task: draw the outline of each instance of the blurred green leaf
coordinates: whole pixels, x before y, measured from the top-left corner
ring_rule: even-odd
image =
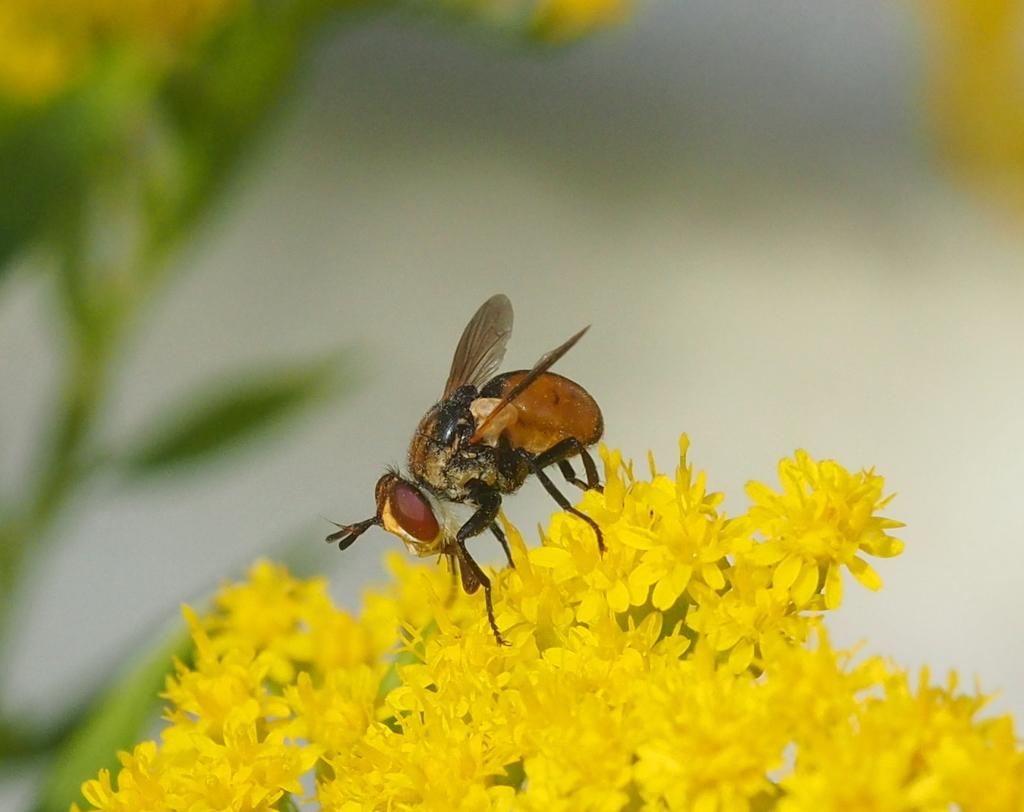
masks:
[[[0,725],[0,765],[6,770],[11,769],[11,765],[42,755],[50,754],[78,721],[76,717],[52,729],[40,730],[38,725],[19,721],[4,720]]]
[[[0,134],[0,276],[9,267],[11,258],[39,235],[47,225],[58,204],[69,196],[77,194],[82,186],[86,163],[85,126],[80,105],[65,100],[42,111],[19,117],[15,122],[8,121]],[[77,131],[79,139],[72,137]]]
[[[64,226],[68,216],[81,208],[89,186],[110,167],[120,167],[137,136],[139,110],[152,93],[151,77],[126,60],[112,59],[102,61],[88,82],[76,85],[39,108],[16,108],[0,100],[0,275],[6,270],[13,255],[30,243],[42,237],[51,237]]]
[[[71,802],[84,802],[79,790],[84,781],[96,777],[100,769],[109,769],[116,774],[119,763],[116,757],[118,751],[131,750],[155,719],[159,693],[164,690],[166,677],[173,672],[173,657],[187,661],[192,651],[191,635],[183,631],[113,683],[90,708],[80,725],[69,734],[56,752],[41,787],[36,812],[67,812]]]
[[[175,246],[222,189],[237,162],[283,96],[329,5],[322,0],[296,0],[280,3],[248,3],[186,48],[165,75],[113,48],[97,56],[97,67],[85,81],[38,108],[13,106],[0,99],[0,275],[9,268],[12,257],[30,243],[52,234],[69,207],[77,208],[98,178],[127,169],[148,186],[147,214],[150,246],[158,255]]]
[[[156,249],[171,247],[177,239],[207,211],[266,121],[284,97],[304,53],[308,50],[312,30],[321,20],[320,0],[301,0],[297,2],[244,4],[222,27],[206,36],[167,78],[160,92],[160,105],[185,162],[182,182],[167,195],[165,189],[155,189],[150,201],[150,215]]]
[[[275,425],[287,415],[344,390],[345,375],[338,358],[306,367],[255,376],[219,388],[203,397],[192,397],[170,411],[170,415],[140,443],[138,449],[129,453],[128,468],[135,473],[147,474],[201,460],[231,448]]]

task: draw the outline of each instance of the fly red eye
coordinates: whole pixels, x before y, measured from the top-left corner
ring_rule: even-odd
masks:
[[[400,480],[393,483],[388,496],[388,505],[392,517],[402,530],[414,539],[425,542],[435,540],[441,531],[431,505],[425,496],[414,486]]]

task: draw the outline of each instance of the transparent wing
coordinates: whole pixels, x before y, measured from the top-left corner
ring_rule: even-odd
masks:
[[[493,376],[504,357],[506,346],[512,330],[513,312],[510,300],[503,294],[497,294],[486,301],[478,310],[466,326],[456,350],[444,392],[445,399],[456,389],[465,384],[480,386]]]
[[[557,348],[543,355],[523,378],[503,396],[501,400],[478,426],[470,442],[479,442],[484,435],[489,424],[506,405],[512,402],[527,389],[535,381],[548,370],[579,341],[586,332],[590,329],[588,325]]]

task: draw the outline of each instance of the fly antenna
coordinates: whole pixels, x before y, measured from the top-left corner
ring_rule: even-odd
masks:
[[[331,543],[338,542],[340,550],[345,550],[360,536],[371,526],[381,524],[381,517],[377,515],[361,522],[350,525],[342,525],[332,521],[331,523],[340,529],[336,532],[331,534],[326,537],[326,542]]]

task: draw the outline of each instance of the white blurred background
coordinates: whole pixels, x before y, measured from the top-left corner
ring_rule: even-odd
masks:
[[[799,448],[855,469],[874,466],[898,495],[886,514],[906,523],[904,556],[874,563],[886,586],[874,595],[848,577],[844,606],[827,620],[838,645],[858,643],[913,669],[927,663],[941,680],[950,667],[999,695],[992,708],[1024,713],[1024,319],[1024,242],[1019,225],[985,208],[949,179],[929,151],[921,114],[922,74],[918,25],[911,5],[884,1],[647,0],[626,26],[554,53],[494,49],[455,31],[395,19],[340,31],[320,51],[299,92],[213,224],[184,256],[173,288],[155,307],[140,345],[122,367],[111,435],[128,438],[177,393],[222,372],[350,346],[357,360],[358,389],[340,405],[194,476],[147,481],[127,492],[98,488],[78,504],[36,569],[21,603],[16,657],[6,679],[17,706],[44,719],[59,716],[54,695],[74,701],[140,640],[265,552],[306,543],[313,566],[328,574],[339,603],[356,610],[363,587],[382,577],[382,551],[400,542],[374,529],[344,554],[322,544],[332,519],[348,523],[371,515],[374,483],[387,463],[401,463],[415,423],[439,394],[460,332],[478,304],[497,291],[511,296],[517,321],[504,368],[524,367],[587,323],[594,327],[557,369],[588,387],[604,408],[608,442],[639,461],[653,448],[662,470],[674,470],[679,433],[690,433],[693,458],[733,515],[745,511],[748,479],[776,484],[776,462]],[[0,315],[0,430],[7,453],[24,455],[53,382],[52,341],[37,284],[25,278]],[[555,507],[533,483],[505,507],[529,540]],[[483,560],[500,561],[494,540],[483,536],[473,548]]]

